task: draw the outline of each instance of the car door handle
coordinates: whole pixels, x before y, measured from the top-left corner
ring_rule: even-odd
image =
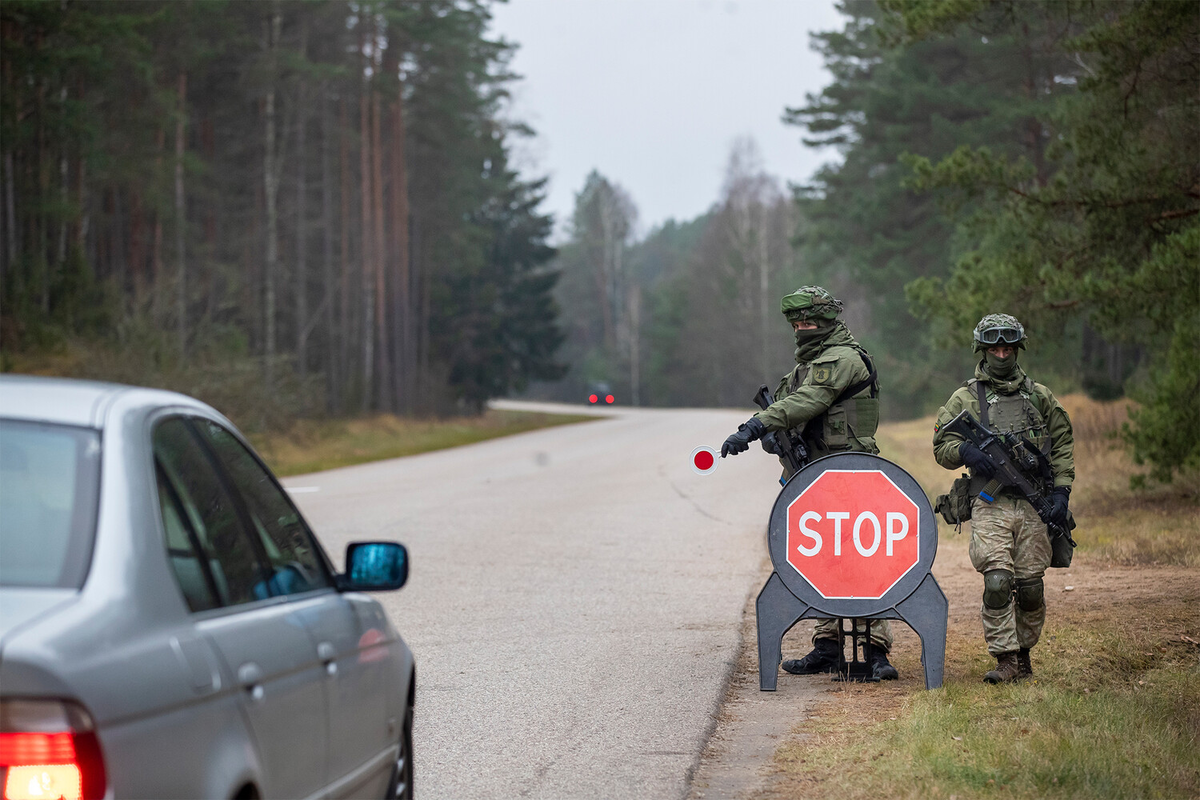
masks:
[[[255,662],[247,662],[239,667],[237,674],[238,680],[241,686],[248,690],[254,700],[261,700],[263,696],[263,689],[262,684],[263,674],[261,669]]]
[[[333,676],[337,674],[336,653],[336,648],[329,642],[319,642],[317,649],[318,658],[325,666],[326,671],[328,675]]]

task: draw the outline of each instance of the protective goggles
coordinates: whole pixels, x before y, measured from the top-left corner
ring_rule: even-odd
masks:
[[[1019,325],[1015,327],[1008,326],[988,328],[979,332],[977,338],[979,342],[988,345],[994,345],[1001,342],[1014,345],[1022,341],[1024,337],[1023,327]]]

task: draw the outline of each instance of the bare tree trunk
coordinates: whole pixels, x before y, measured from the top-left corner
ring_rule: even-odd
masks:
[[[372,195],[371,183],[377,177],[371,174],[370,131],[370,104],[371,82],[368,73],[369,62],[366,52],[366,23],[360,20],[360,50],[363,54],[362,75],[362,89],[360,99],[360,137],[361,201],[362,296],[363,318],[362,340],[363,356],[363,379],[362,410],[367,411],[370,406],[373,384],[374,355],[373,351],[374,335],[374,278],[372,271],[374,264],[371,199]]]
[[[157,323],[160,321],[162,312],[162,277],[163,273],[162,244],[163,237],[162,214],[156,210],[155,215],[152,249],[151,288],[152,293],[151,302],[151,312],[153,320]],[[165,147],[165,130],[159,128],[156,137],[157,153],[155,161],[155,175],[161,175],[162,165],[162,154]]]
[[[341,265],[340,278],[340,318],[339,355],[341,367],[338,374],[344,379],[350,376],[351,334],[350,322],[351,276],[350,247],[351,184],[348,137],[349,125],[346,99],[343,95],[339,100],[340,215],[341,219],[340,234]],[[339,389],[339,407],[345,390]]]
[[[134,191],[131,195],[129,256],[130,268],[132,275],[132,285],[135,304],[139,309],[145,295],[146,277],[145,222],[140,194]]]
[[[391,202],[392,218],[391,230],[392,244],[396,268],[393,286],[393,349],[395,368],[396,395],[399,408],[407,412],[412,410],[411,371],[413,361],[410,256],[409,251],[409,203],[406,162],[406,130],[403,111],[403,87],[401,86],[392,105]]]
[[[297,249],[295,267],[296,313],[296,368],[300,375],[305,375],[307,367],[307,340],[310,330],[308,322],[307,285],[307,156],[306,141],[308,113],[308,83],[301,77],[298,95],[296,158],[297,165],[296,232]],[[300,58],[306,58],[308,33],[307,16],[302,15]]]
[[[45,108],[45,81],[41,80],[38,85],[36,106],[38,123],[37,124],[37,172],[40,197],[47,197],[49,180],[47,174],[46,161]],[[34,240],[35,244],[36,262],[40,267],[40,300],[43,313],[48,314],[50,309],[49,268],[47,262],[46,240],[48,225],[46,212],[42,211],[38,216],[40,227]],[[37,49],[41,50],[42,36],[39,33]]]
[[[635,407],[641,405],[640,390],[640,327],[641,305],[641,288],[635,285],[630,287],[628,319],[629,318],[631,401]]]
[[[187,277],[185,245],[186,213],[184,187],[185,125],[187,82],[187,73],[182,71],[178,78],[175,141],[175,232],[178,282],[177,313],[179,348],[181,356],[186,359],[187,345]]]
[[[13,154],[10,150],[4,154],[5,179],[5,217],[7,224],[6,236],[7,266],[8,270],[15,270],[20,247],[15,202],[15,190],[14,161]]]
[[[768,229],[767,210],[764,203],[756,204],[759,215],[757,228],[756,257],[759,275],[759,294],[760,362],[759,369],[763,380],[769,380],[770,370],[770,334],[769,330],[770,308],[769,286],[770,270],[770,261],[768,255]]]
[[[77,178],[77,198],[80,214],[76,243],[81,256],[85,254],[86,244],[90,229],[90,214],[87,193],[87,161],[81,156],[78,163]],[[94,270],[94,265],[85,257],[85,262]]]
[[[331,140],[331,127],[328,103],[328,85],[323,83],[320,96],[321,144],[323,257],[323,270],[324,302],[323,323],[325,344],[326,408],[331,415],[340,412],[340,395],[338,391],[338,362],[334,329],[333,299],[335,295],[333,242]]]
[[[378,90],[372,92],[372,145],[373,241],[378,372],[378,407],[386,412],[394,410],[391,373],[390,369],[388,329],[386,311],[386,272],[385,267],[386,249],[384,229],[383,182],[383,172],[381,136],[381,100]]]
[[[66,146],[66,133],[65,124],[59,130],[60,142],[59,167],[59,184],[60,216],[54,269],[56,273],[61,273],[66,262],[68,221],[66,212],[69,196],[69,164]],[[65,85],[59,92],[60,105],[65,106],[68,95]]]
[[[282,16],[279,4],[274,2],[266,33],[271,75],[265,103],[265,128],[264,183],[266,210],[266,257],[264,267],[264,299],[265,331],[264,354],[265,379],[268,393],[274,388],[274,363],[276,352],[276,276],[278,255],[277,248],[278,219],[277,206],[279,174],[276,156],[276,111],[275,106],[276,52],[282,24]]]

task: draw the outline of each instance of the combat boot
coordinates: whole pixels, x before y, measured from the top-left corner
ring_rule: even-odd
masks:
[[[879,647],[873,647],[871,663],[873,677],[878,680],[895,680],[899,677],[896,669],[888,660],[886,651]]]
[[[1033,674],[1030,655],[1030,648],[1023,648],[1018,651],[1019,675],[1021,679],[1032,677]]]
[[[1014,651],[997,655],[997,667],[985,674],[984,681],[993,684],[1019,681],[1022,677],[1018,653]]]
[[[814,647],[812,651],[802,658],[783,661],[781,666],[788,673],[801,675],[831,673],[837,670],[840,648],[838,641],[834,639],[821,638],[814,641]]]

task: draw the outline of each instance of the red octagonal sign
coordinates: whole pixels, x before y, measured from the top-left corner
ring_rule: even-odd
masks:
[[[919,561],[919,513],[917,505],[881,471],[827,470],[814,480],[787,508],[787,561],[825,598],[879,599]]]

